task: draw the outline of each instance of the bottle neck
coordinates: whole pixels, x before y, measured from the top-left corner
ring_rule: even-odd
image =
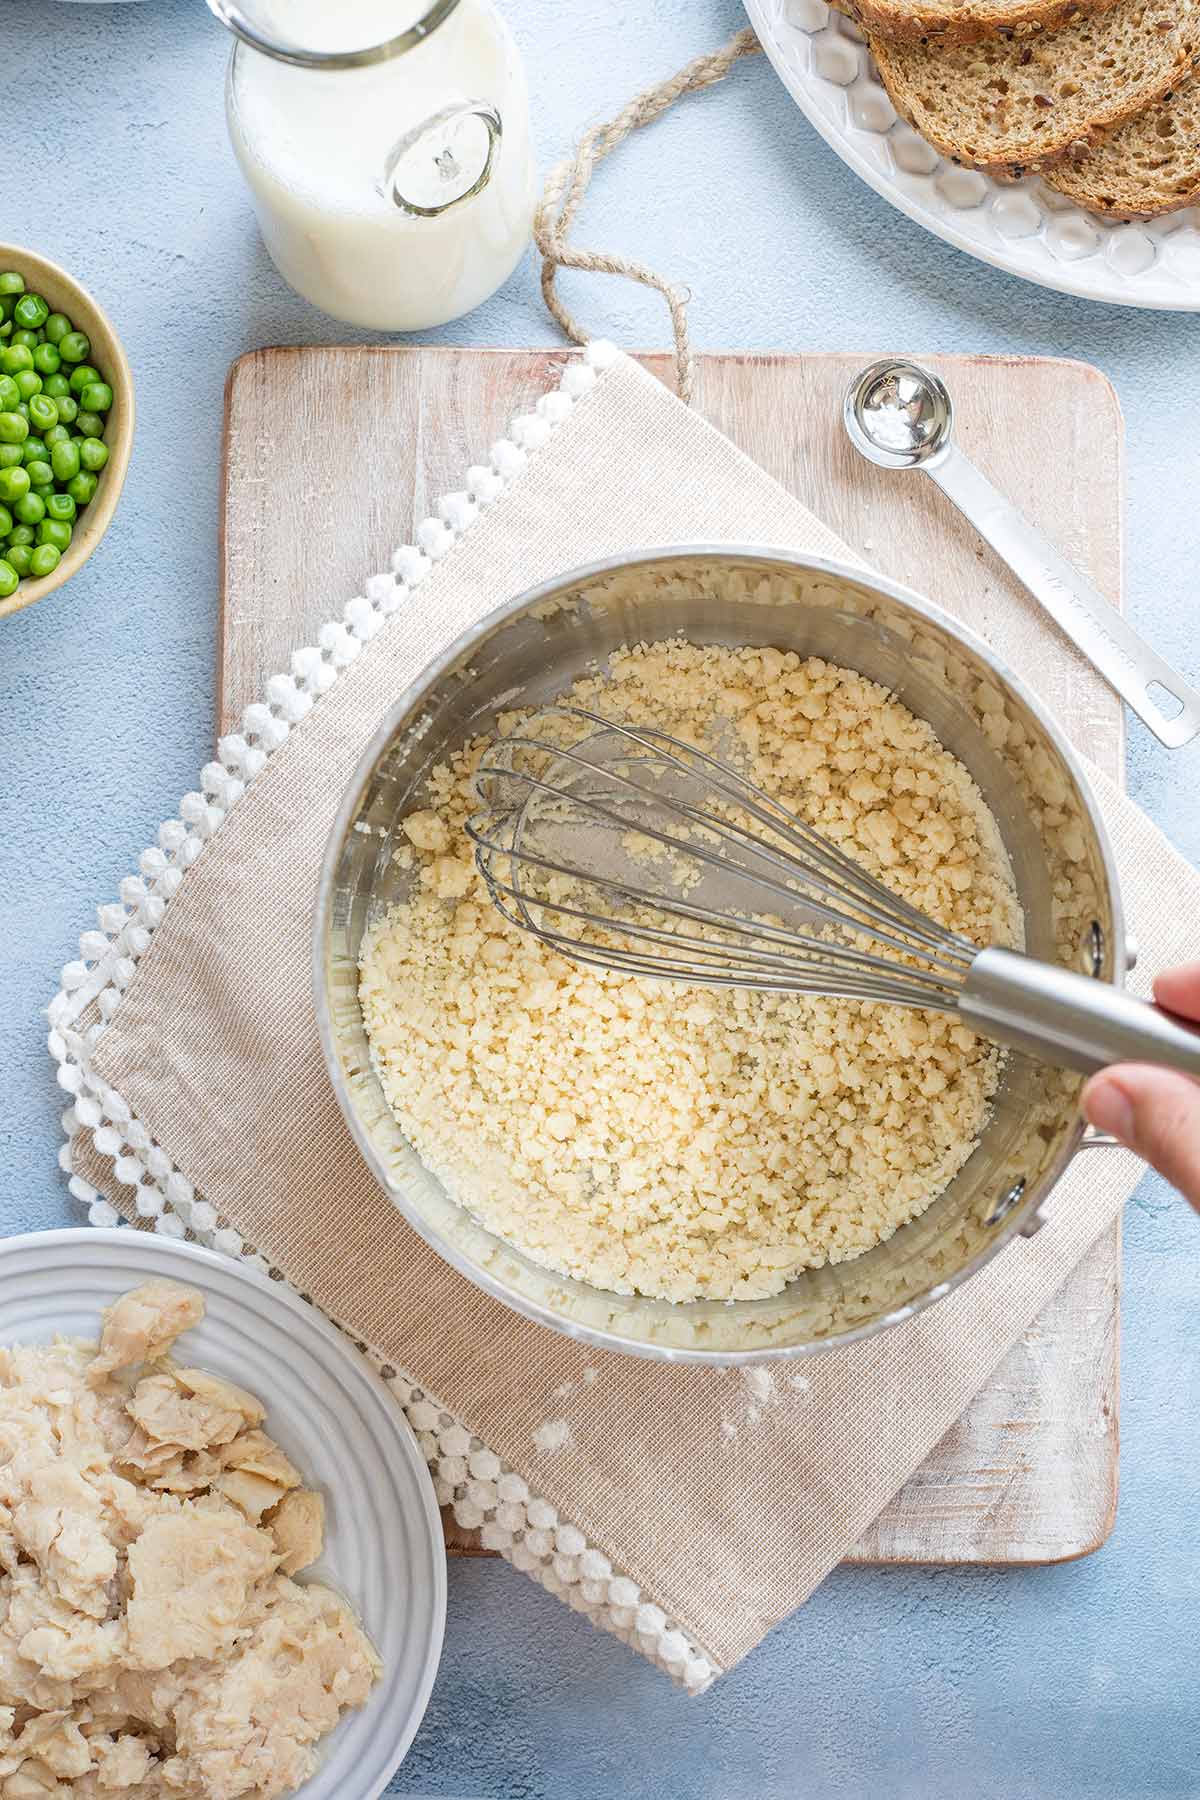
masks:
[[[317,70],[360,68],[388,61],[417,47],[442,25],[458,7],[460,0],[425,0],[418,15],[393,35],[368,44],[334,47],[310,45],[275,34],[268,10],[254,0],[248,5],[239,0],[206,0],[210,10],[242,43],[280,63]]]

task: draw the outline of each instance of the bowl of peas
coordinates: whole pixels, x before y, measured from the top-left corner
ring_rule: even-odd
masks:
[[[130,372],[121,344],[106,315],[85,289],[59,267],[27,249],[0,243],[0,619],[29,605],[66,582],[93,553],[111,520],[126,474],[134,429],[134,399]]]

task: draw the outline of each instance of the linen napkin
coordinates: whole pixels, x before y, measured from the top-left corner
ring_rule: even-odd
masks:
[[[238,1252],[255,1251],[385,1362],[439,1476],[439,1494],[521,1568],[697,1689],[733,1664],[814,1589],[927,1456],[1125,1202],[1142,1167],[1123,1151],[1090,1152],[1059,1183],[1038,1236],[1015,1242],[968,1286],[894,1332],[786,1370],[725,1371],[654,1364],[600,1353],[518,1318],[445,1265],[395,1212],[360,1160],[330,1089],[318,1045],[310,992],[309,935],[317,870],[334,812],[365,743],[392,698],[452,639],[501,599],[573,566],[634,546],[693,540],[777,543],[846,559],[851,555],[807,510],[630,359],[596,345],[449,499],[394,562],[400,581],[376,578],[255,708],[132,880],[89,959],[70,966],[51,1012],[61,1082],[73,1093],[71,1162],[77,1193]],[[1124,795],[1095,771],[1129,912],[1144,949],[1139,980],[1193,952],[1200,880]],[[95,1222],[116,1217],[96,1200]]]

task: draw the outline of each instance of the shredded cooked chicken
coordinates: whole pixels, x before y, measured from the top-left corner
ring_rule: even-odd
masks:
[[[322,1554],[324,1504],[262,1428],[265,1412],[257,1398],[218,1377],[169,1360],[175,1338],[204,1315],[201,1295],[171,1282],[151,1281],[107,1309],[100,1347],[74,1342],[0,1350],[0,1800],[275,1800],[302,1785],[316,1768],[316,1745],[337,1723],[343,1708],[362,1705],[382,1670],[377,1655],[344,1602],[327,1588],[290,1579]]]

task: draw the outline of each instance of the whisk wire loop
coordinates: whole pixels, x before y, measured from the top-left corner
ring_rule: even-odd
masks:
[[[635,727],[577,707],[556,707],[538,716],[532,727],[495,741],[482,758],[474,781],[481,809],[466,825],[492,899],[506,919],[575,961],[634,974],[721,986],[752,986],[782,992],[833,993],[951,1010],[976,946],[940,928],[888,890],[782,804],[708,753],[654,727]],[[714,905],[688,895],[709,878],[742,884],[753,900]],[[784,923],[768,909],[779,904],[821,927],[821,935]],[[901,956],[902,964],[860,947],[863,937]],[[589,838],[584,855],[577,841],[581,828],[601,836]],[[664,892],[663,858],[676,883]],[[575,741],[556,742],[564,722]]]
[[[579,707],[549,708],[532,727],[490,745],[477,767],[476,792],[481,808],[466,825],[491,898],[506,919],[572,961],[606,971],[713,987],[840,997],[946,1011],[1003,1045],[1084,1074],[1117,1060],[1159,1062],[1200,1078],[1200,1034],[1107,982],[995,945],[980,948],[921,913],[775,799],[714,756],[653,727],[634,727]]]
[[[665,765],[685,775],[695,775],[674,752],[685,749],[717,773],[712,787],[782,838],[792,841],[817,867],[802,870],[809,911],[838,926],[846,925],[845,913],[830,901],[853,906],[873,928],[872,935],[902,954],[911,954],[916,941],[929,962],[957,971],[969,964],[975,948],[931,925],[920,912],[889,893],[787,811],[748,783],[720,779],[732,773],[706,754],[651,728],[638,733],[580,709],[561,709],[562,713],[589,720],[640,745],[652,744]],[[557,751],[558,761],[598,776],[755,858],[765,869],[778,871],[782,881],[760,871],[754,877],[761,890],[794,903],[800,874],[794,856],[784,855],[746,828],[658,789],[652,789],[609,764],[598,764],[572,747]],[[682,839],[645,819],[630,820],[589,794],[586,801],[592,817],[728,872],[728,860],[699,843]],[[562,785],[524,771],[520,777],[528,793],[563,798]],[[504,740],[506,749],[546,752],[546,741],[522,735]],[[527,848],[520,853],[528,863],[538,864],[541,860]],[[905,939],[893,934],[897,918],[904,925]],[[475,842],[483,842],[482,835],[468,827]],[[570,797],[578,805],[581,796],[574,791]],[[516,774],[506,763],[503,773]],[[580,873],[559,868],[560,874]]]
[[[706,752],[654,727],[633,727],[581,708],[563,707],[541,717],[561,716],[583,720],[597,727],[596,735],[619,736],[639,749],[654,748],[658,761],[694,778],[697,764],[709,772],[711,788],[807,853],[831,877],[827,891],[832,894],[850,890],[860,895],[865,905],[877,905],[882,897],[887,906],[878,908],[885,920],[900,914],[909,920],[915,933],[935,945],[950,937],[972,952],[974,947],[933,925],[918,909],[881,887],[877,881],[787,808]],[[618,773],[609,763],[599,764],[581,755],[578,746],[556,750],[557,757],[610,779],[708,827],[718,829],[722,823],[755,853],[769,858],[771,848],[733,820],[721,822],[706,811]],[[545,740],[516,735],[504,743],[545,751]],[[777,856],[773,859],[794,879],[795,863]],[[809,870],[805,878],[816,883]]]
[[[710,980],[723,985],[759,985],[752,978],[772,973],[771,988],[811,992],[811,973],[796,952],[807,941],[824,956],[819,971],[828,976],[828,944],[816,939],[806,940],[766,921],[749,928],[710,909],[679,901],[672,908],[686,918],[723,929],[732,942],[707,940],[649,923],[621,920],[621,930],[629,938],[687,952],[693,964],[710,968]],[[525,893],[493,872],[487,878],[494,905],[510,921],[578,960],[643,974],[646,959],[618,943],[591,953],[580,941],[531,918]],[[879,997],[878,959],[847,945],[838,949],[839,966],[844,972],[835,991],[847,991],[852,984],[867,997]],[[596,912],[560,901],[535,903],[556,916],[594,925]],[[905,976],[926,988],[931,1006],[944,1002],[944,984],[914,967]],[[689,966],[656,959],[654,973],[689,979]],[[526,856],[525,860],[551,872],[570,873],[562,866]],[[757,935],[784,947],[776,954],[752,942]],[[617,897],[631,898],[619,883],[602,883]],[[505,904],[506,898],[516,902],[516,911]]]

